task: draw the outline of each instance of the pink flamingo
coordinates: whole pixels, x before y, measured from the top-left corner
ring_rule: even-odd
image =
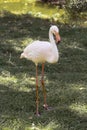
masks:
[[[46,96],[46,92],[44,82],[44,64],[45,62],[52,63],[56,63],[58,61],[59,57],[59,53],[57,48],[56,43],[59,43],[61,40],[59,33],[59,30],[57,26],[54,25],[50,27],[49,32],[49,38],[50,42],[44,41],[35,41],[27,46],[24,50],[20,57],[21,58],[25,58],[34,62],[36,66],[36,114],[37,116],[41,115],[39,113],[39,101],[38,86],[38,63],[42,63],[42,72],[41,83],[43,87],[44,101],[44,105],[43,105],[45,109],[49,109],[48,104],[47,106]],[[55,40],[54,38],[55,35]]]

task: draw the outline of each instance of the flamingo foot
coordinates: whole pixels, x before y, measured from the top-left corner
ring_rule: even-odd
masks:
[[[42,115],[38,112],[37,112],[34,114],[38,117],[40,117]]]
[[[43,106],[45,110],[49,111],[53,110],[51,106],[50,108],[47,104],[44,104]]]

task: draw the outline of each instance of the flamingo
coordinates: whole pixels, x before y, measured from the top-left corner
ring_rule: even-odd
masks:
[[[43,90],[44,102],[44,103],[43,107],[47,110],[49,109],[46,99],[46,92],[44,82],[44,66],[45,62],[52,63],[56,63],[58,61],[59,57],[59,52],[57,48],[56,43],[59,43],[61,40],[59,33],[59,29],[56,25],[52,25],[49,30],[49,38],[50,42],[46,41],[35,41],[27,46],[21,54],[20,58],[25,58],[29,60],[30,60],[35,63],[36,67],[36,115],[39,116],[40,116],[39,109],[39,101],[38,86],[38,63],[42,63],[42,71],[41,82]],[[55,35],[55,39],[54,37]]]

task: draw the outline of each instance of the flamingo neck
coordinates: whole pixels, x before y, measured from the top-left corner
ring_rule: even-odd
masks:
[[[49,37],[50,43],[55,44],[55,41],[52,33],[49,31]]]

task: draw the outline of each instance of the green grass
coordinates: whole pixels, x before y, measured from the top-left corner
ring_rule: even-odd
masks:
[[[77,13],[75,12],[74,16],[71,15],[66,8],[60,9],[59,10],[58,6],[52,5],[50,3],[46,4],[42,2],[39,1],[41,0],[0,0],[0,11],[2,16],[4,15],[3,11],[3,9],[5,13],[5,10],[7,14],[7,11],[14,14],[18,15],[23,14],[28,14],[34,17],[39,18],[50,20],[52,22],[59,22],[63,24],[69,24],[75,27],[75,25],[77,26],[79,25],[83,27],[83,26],[86,27],[87,25],[87,11],[79,14],[75,14]]]
[[[40,109],[41,115],[38,119],[34,114],[36,108],[35,101],[35,64],[30,61],[25,60],[27,59],[20,60],[20,55],[26,45],[31,42],[37,39],[42,40],[48,40],[48,31],[51,23],[50,20],[41,18],[33,17],[29,14],[23,14],[19,15],[13,14],[9,12],[3,12],[3,17],[1,13],[0,22],[0,130],[86,130],[87,128],[87,28],[77,27],[71,27],[59,24],[56,21],[56,25],[60,27],[60,33],[62,41],[58,47],[59,48],[60,56],[59,62],[55,64],[50,64],[46,63],[45,68],[45,81],[47,92],[47,100],[48,104],[52,106],[54,109],[48,112],[44,110],[42,106],[43,104],[43,99],[42,90],[39,82]],[[39,65],[39,81],[41,76],[41,65]]]
[[[60,21],[62,16],[62,19],[68,16],[66,15],[64,14],[66,13],[65,10],[58,10],[58,8],[59,7],[48,4],[44,4],[43,2],[40,2],[35,0],[31,1],[33,0],[14,0],[14,2],[11,1],[13,0],[8,0],[3,2],[2,0],[0,3],[0,10],[6,10],[12,12],[10,13],[19,14],[27,14],[25,13],[33,15],[34,17],[38,17],[48,19],[53,19],[57,20],[58,18]],[[65,15],[65,17],[63,16]]]

